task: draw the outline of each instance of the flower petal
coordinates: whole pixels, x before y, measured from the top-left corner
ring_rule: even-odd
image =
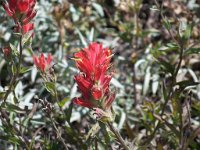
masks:
[[[81,98],[74,98],[73,101],[75,104],[85,107],[90,108],[94,107],[93,106],[89,101],[86,101]]]
[[[49,66],[51,63],[52,59],[52,55],[50,54],[48,54],[47,63]]]
[[[33,58],[35,65],[38,66],[39,65],[39,61],[38,57],[34,55]]]
[[[23,25],[25,25],[31,21],[36,15],[36,13],[38,12],[34,11],[33,12],[32,11],[30,15],[26,14],[28,15],[23,19],[22,23],[23,21]]]
[[[21,12],[19,13],[26,13],[28,11],[29,7],[29,2],[26,0],[18,0],[17,6],[19,11]]]
[[[23,34],[25,34],[31,30],[35,29],[34,28],[34,24],[27,24],[22,26],[23,30]]]
[[[13,16],[13,12],[11,11],[9,7],[6,3],[2,3],[3,7],[8,15],[11,16]]]
[[[95,88],[93,88],[92,91],[92,95],[95,100],[100,100],[101,96],[102,98],[102,93],[101,89]]]

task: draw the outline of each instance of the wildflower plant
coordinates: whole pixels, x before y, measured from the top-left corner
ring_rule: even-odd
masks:
[[[192,149],[196,150],[200,149],[200,109],[199,54],[200,50],[199,37],[199,16],[197,12],[200,7],[199,1],[147,1],[137,0],[107,1],[67,1],[63,0],[55,1],[17,0],[2,0],[0,11],[0,44],[1,48],[0,63],[0,149],[25,149],[29,150],[36,149],[96,150],[119,149],[131,150],[142,149],[173,149],[181,150]],[[7,25],[9,18],[12,24]]]
[[[32,23],[30,23],[35,16],[36,14],[36,12],[34,8],[36,3],[36,1],[34,0],[28,1],[30,0],[22,1],[24,0],[17,1],[19,0],[10,0],[3,2],[2,5],[6,12],[8,16],[12,17],[12,18],[14,21],[14,33],[17,33],[18,35],[17,37],[18,45],[10,44],[9,48],[5,47],[3,50],[6,57],[9,49],[10,56],[10,60],[9,62],[11,66],[13,75],[12,76],[9,88],[6,93],[4,98],[4,102],[5,102],[13,87],[11,87],[15,84],[18,77],[22,70],[25,70],[21,67],[23,56],[23,50],[28,42],[32,40],[31,39],[33,34],[28,32],[34,29],[34,24]],[[15,58],[15,57],[19,59],[17,61]],[[7,51],[7,52],[5,51],[6,49]]]

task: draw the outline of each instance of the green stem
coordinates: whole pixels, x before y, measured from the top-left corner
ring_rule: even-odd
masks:
[[[8,96],[10,93],[12,89],[12,88],[16,82],[16,80],[18,77],[20,73],[20,71],[22,60],[22,49],[23,51],[22,44],[22,35],[20,35],[19,44],[20,47],[19,48],[20,53],[19,56],[19,61],[17,66],[16,75],[14,72],[10,82],[9,87],[9,88],[6,93],[3,100],[4,100],[4,104],[5,103],[8,97]]]
[[[13,73],[13,75],[10,82],[9,87],[9,89],[7,90],[5,95],[3,99],[3,104],[5,104],[8,97],[12,90],[12,88],[15,84],[18,77],[20,73],[20,71],[22,60],[22,49],[23,51],[22,44],[22,35],[20,35],[19,42],[19,59],[16,71],[16,73]],[[27,149],[29,149],[29,142],[27,138],[23,136],[21,132],[18,128],[13,125],[10,124],[8,120],[9,120],[9,117],[3,109],[2,108],[0,109],[1,115],[5,117],[5,121],[3,118],[2,121],[8,125],[13,127],[15,131],[19,136],[20,134],[23,139],[23,141]]]
[[[130,148],[126,145],[124,140],[123,139],[120,134],[115,128],[112,124],[111,122],[107,122],[108,125],[110,129],[115,135],[119,142],[120,142],[122,147],[126,150],[130,150]]]
[[[29,150],[29,141],[28,140],[22,133],[15,125],[11,125],[9,121],[9,117],[3,109],[2,108],[0,109],[1,115],[1,121],[8,126],[14,130],[17,134],[16,134],[19,139],[25,144],[27,150],[28,148]],[[21,140],[22,139],[24,140]]]
[[[53,125],[53,126],[55,129],[57,133],[57,135],[58,135],[60,140],[63,144],[66,150],[68,150],[68,147],[61,135],[60,132],[56,126],[56,125],[53,120],[52,116],[50,114],[50,119]]]
[[[55,94],[56,103],[57,103],[61,112],[63,113],[65,119],[66,118],[67,118],[65,113],[62,108],[59,104],[58,93],[56,89],[56,82],[54,82],[55,86],[54,90]],[[68,123],[70,124],[69,121]]]

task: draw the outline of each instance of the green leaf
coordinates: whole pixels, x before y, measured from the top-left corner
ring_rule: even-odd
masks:
[[[152,93],[155,94],[156,94],[157,90],[158,92],[159,84],[159,75],[155,74],[152,76]]]
[[[32,37],[31,39],[32,35],[32,32],[28,33],[23,36],[22,42],[22,45],[31,45],[31,44],[32,40],[31,42]]]
[[[200,52],[200,48],[190,48],[185,51],[185,55],[190,54],[199,54]]]
[[[5,91],[1,92],[0,93],[0,98],[3,99],[6,93]]]
[[[15,89],[13,92],[14,99],[13,97],[13,100],[16,105],[18,103],[18,99],[15,93]]]
[[[188,25],[186,22],[182,21],[181,20],[179,27],[179,34],[183,42],[187,41],[190,37],[192,32],[193,26],[193,24]]]
[[[162,88],[162,92],[164,100],[167,101],[167,92],[166,87],[163,81]]]
[[[45,82],[44,85],[47,91],[50,92],[54,97],[55,95],[55,88],[56,88],[54,83],[52,82]]]
[[[102,6],[100,4],[96,3],[92,3],[93,8],[94,7],[101,17],[105,16],[104,15],[104,12]]]
[[[121,111],[120,118],[118,125],[118,130],[121,130],[122,129],[126,119],[126,115],[124,111]]]
[[[72,14],[72,18],[73,22],[75,22],[79,20],[80,19],[80,15],[81,15],[79,11],[77,11],[73,4],[71,6],[70,4],[70,9],[69,10]]]
[[[15,47],[16,46],[10,43],[10,47],[15,55],[15,56],[19,56],[19,52],[18,49]]]
[[[84,47],[87,47],[88,44],[87,44],[86,40],[78,28],[76,28],[76,32],[77,31],[82,44],[83,44]]]
[[[180,90],[176,90],[172,96],[171,100],[172,104],[172,109],[173,107],[172,111],[173,115],[173,120],[175,124],[177,122],[175,121],[179,118],[180,112],[179,114],[180,110],[181,106],[182,108],[180,101],[180,97],[181,91]]]
[[[31,73],[31,81],[34,82],[35,82],[35,81],[37,74],[37,68],[35,67],[33,67]]]
[[[105,142],[107,144],[109,144],[113,139],[114,141],[115,135],[109,130],[107,130],[106,125],[104,123],[100,122],[99,123],[100,128],[101,126],[101,130],[104,136]]]
[[[90,137],[92,137],[96,135],[96,134],[100,129],[99,123],[97,121],[97,123],[93,125],[91,129],[90,129],[88,133],[85,137],[86,142]]]
[[[150,73],[151,68],[149,66],[146,70],[145,77],[143,85],[143,95],[146,95],[149,89],[150,79],[151,81],[151,71]]]
[[[176,85],[178,85],[181,90],[184,90],[186,87],[191,86],[195,86],[199,84],[200,84],[199,82],[195,82],[190,80],[184,80],[186,81],[177,82]]]
[[[155,11],[160,11],[158,7],[157,9],[157,5],[156,7],[155,5],[151,7],[150,10]]]
[[[62,107],[66,104],[64,103],[67,103],[70,99],[67,97],[65,98],[58,103],[59,106]]]
[[[14,112],[10,112],[9,118],[10,120],[10,125],[14,125],[15,120],[14,120],[16,117],[16,113]]]
[[[92,28],[89,35],[89,41],[92,42],[94,37],[94,28]]]
[[[22,34],[18,32],[14,32],[13,35],[16,35],[14,36],[18,37],[22,36]]]
[[[29,67],[21,67],[20,69],[20,73],[22,73],[22,74],[27,72],[31,70],[31,68]]]
[[[164,26],[169,30],[171,29],[171,25],[168,19],[165,18],[163,21],[164,22]]]
[[[122,89],[124,89],[124,87],[116,78],[112,78],[111,83],[112,84],[116,87]]]
[[[16,65],[12,65],[11,68],[12,73],[15,74],[16,74],[17,70]]]
[[[27,112],[25,111],[16,105],[10,103],[6,103],[6,107],[5,105],[6,110],[13,112],[20,113],[24,114],[25,113]]]
[[[72,113],[73,108],[73,104],[72,102],[69,106],[69,107],[66,112],[66,119],[69,123],[70,121],[70,120]]]
[[[175,74],[174,73],[175,67],[168,62],[165,61],[161,59],[158,60],[161,65],[163,66],[165,71],[172,74],[171,75]]]
[[[185,31],[187,27],[187,23],[184,21],[180,20],[179,25],[178,32],[181,38],[182,38]]]
[[[21,140],[14,136],[4,135],[0,135],[0,139],[6,141],[16,144],[20,145],[21,144],[22,144]]]
[[[187,25],[187,27],[183,35],[183,36],[185,39],[189,39],[191,35],[193,27],[192,23],[191,25]]]
[[[159,48],[159,50],[164,51],[174,51],[179,49],[179,46],[175,43],[169,43],[167,44],[165,45],[167,46],[163,46]]]
[[[172,132],[176,134],[177,137],[181,136],[180,135],[179,131],[176,129],[176,125],[175,127],[174,125],[169,123],[165,120],[165,124],[170,128]]]

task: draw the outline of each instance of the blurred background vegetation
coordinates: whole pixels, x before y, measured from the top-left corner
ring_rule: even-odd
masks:
[[[9,95],[9,102],[10,104],[8,112],[11,124],[18,126],[18,124],[22,125],[21,131],[27,138],[32,139],[33,149],[64,149],[45,110],[47,104],[51,105],[55,124],[70,149],[120,149],[120,146],[116,143],[113,135],[105,129],[104,125],[100,124],[101,128],[99,132],[97,131],[95,118],[87,108],[78,107],[72,104],[71,99],[79,94],[73,78],[78,72],[72,59],[74,53],[87,46],[89,42],[95,41],[102,42],[105,47],[110,47],[113,51],[114,55],[112,60],[114,71],[114,77],[111,82],[111,87],[116,90],[117,96],[113,106],[116,113],[115,125],[126,141],[136,149],[178,149],[178,144],[179,140],[174,130],[178,125],[179,107],[183,107],[182,112],[185,124],[184,137],[190,137],[190,141],[187,146],[191,149],[200,149],[200,85],[190,86],[181,84],[183,87],[183,92],[168,103],[164,117],[170,123],[174,125],[171,128],[163,122],[154,136],[153,132],[159,119],[154,114],[159,114],[164,101],[164,96],[171,81],[170,72],[178,62],[179,54],[179,48],[172,38],[178,39],[180,34],[186,38],[182,44],[186,47],[180,69],[176,78],[177,81],[190,81],[199,82],[200,76],[200,47],[199,43],[200,35],[200,0],[158,0],[159,5],[162,5],[164,18],[162,18],[160,10],[156,6],[155,1],[151,0],[44,0],[38,0],[36,5],[37,15],[34,20],[35,25],[34,34],[32,45],[23,50],[23,66],[28,68],[24,74],[20,76],[20,80],[17,84],[14,92]],[[58,91],[59,103],[66,115],[62,116],[54,97],[50,95],[43,85],[41,77],[33,63],[32,57],[33,53],[37,55],[43,52],[53,54],[54,69],[57,76],[57,80],[56,87]],[[10,43],[15,44],[16,37],[12,34],[13,24],[12,20],[6,14],[1,6],[0,11],[0,47],[6,47]],[[12,149],[20,147],[20,142],[17,136],[13,136],[12,129],[5,128],[1,123],[0,130],[0,149]],[[3,92],[10,80],[10,76],[8,72],[9,63],[4,59],[3,54],[0,57],[0,91]],[[172,35],[167,31],[170,30]],[[153,134],[153,138],[149,138]]]

